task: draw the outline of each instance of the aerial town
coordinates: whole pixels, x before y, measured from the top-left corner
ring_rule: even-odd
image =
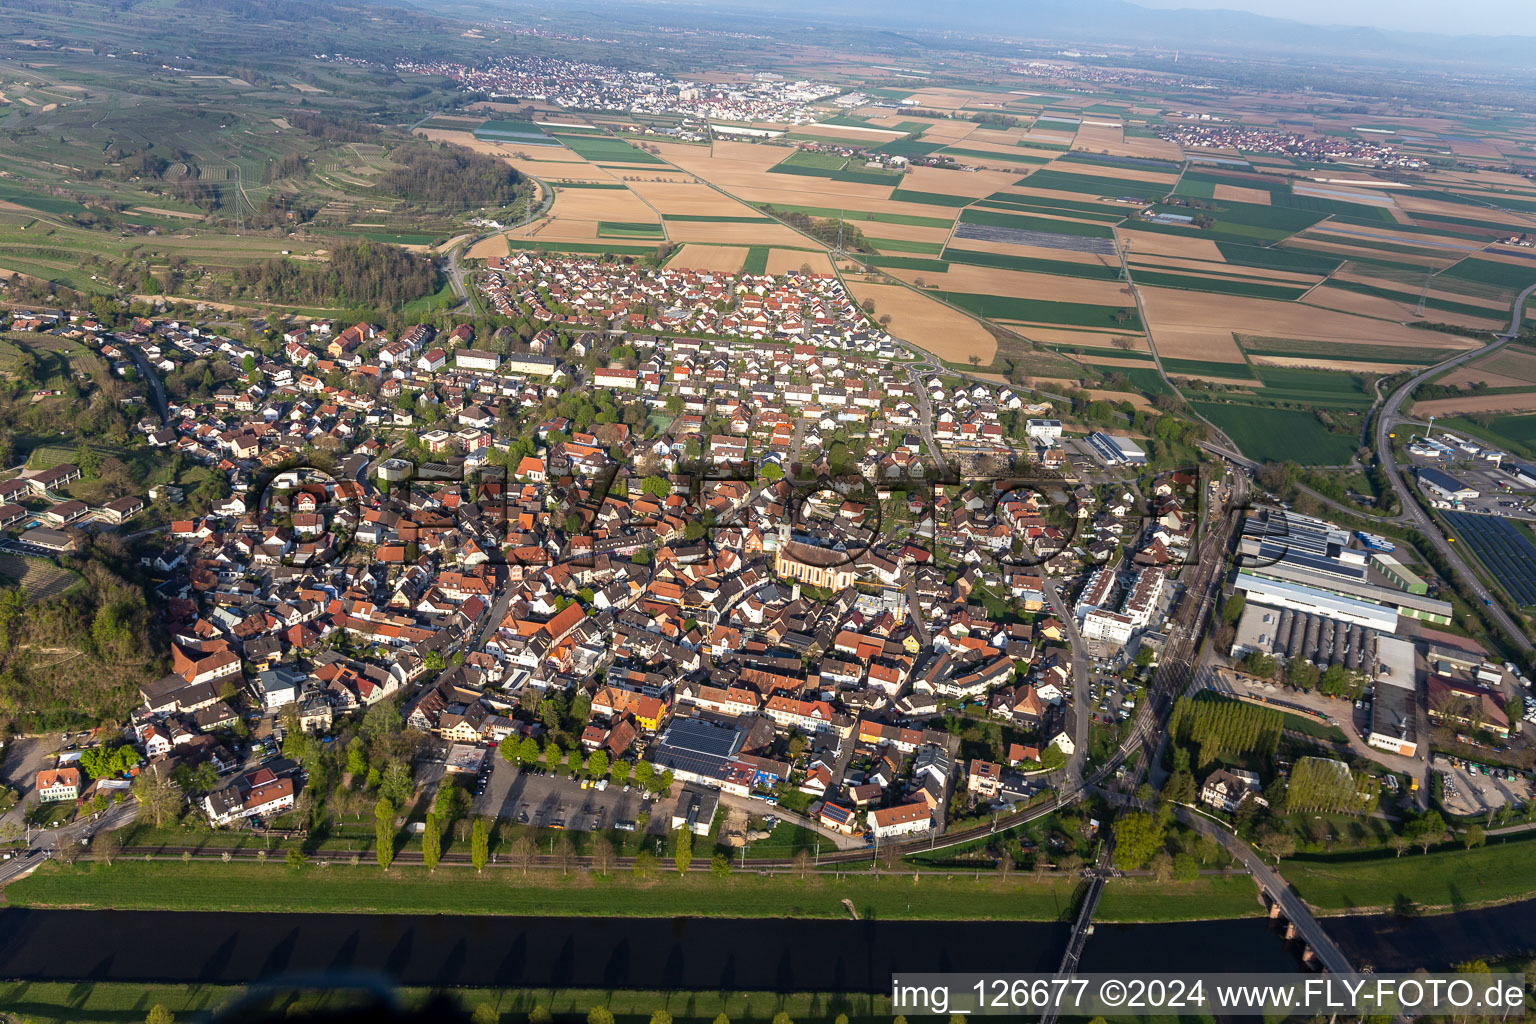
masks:
[[[539,329],[477,339],[472,328],[411,327],[392,338],[370,323],[265,322],[271,355],[192,322],[139,317],[116,331],[77,311],[16,311],[10,325],[84,339],[119,369],[171,373],[192,358],[224,361],[232,382],[140,421],[143,444],[214,471],[216,484],[190,497],[171,485],[89,506],[68,493],[83,471],[68,462],[0,484],[0,515],[17,549],[67,554],[86,531],[158,518],[165,542],[143,560],[162,580],[174,671],[144,687],[126,733],[144,761],[183,778],[210,826],[259,829],[292,808],[307,775],[289,734],[327,735],[383,704],[422,737],[414,771],[430,789],[433,764],[472,780],[475,811],[539,827],[669,831],[673,817],[707,825],[725,800],[746,843],[748,820],[793,820],[840,848],[908,837],[1027,804],[1084,772],[1091,735],[1122,736],[1187,609],[1209,585],[1226,590],[1227,643],[1197,668],[1225,692],[1324,719],[1353,700],[1359,750],[1416,795],[1425,776],[1420,707],[1508,736],[1521,675],[1470,640],[1440,630],[1454,613],[1382,540],[1269,505],[1237,508],[1234,477],[1152,465],[1136,439],[1090,430],[1069,434],[1049,405],[1015,389],[939,373],[880,328],[830,276],[736,275],[528,253],[488,260],[475,285],[501,316]],[[88,770],[78,748],[38,772],[37,792],[79,802],[126,784]],[[1240,561],[1228,579],[1195,580],[1195,551],[1227,507],[1240,513]],[[1470,501],[1427,464],[1417,478],[1435,501]],[[1411,451],[1441,460],[1456,450],[1425,435]],[[568,764],[569,776],[530,776],[511,794],[513,777]],[[950,483],[940,471],[953,463],[985,471]],[[1206,780],[1207,804],[1232,804],[1234,795]],[[1294,698],[1274,697],[1271,676],[1300,684]]]

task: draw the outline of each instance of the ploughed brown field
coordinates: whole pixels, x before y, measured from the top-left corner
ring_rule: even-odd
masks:
[[[1536,412],[1536,390],[1523,393],[1459,397],[1417,402],[1412,409],[1415,416],[1442,415],[1489,412]]]
[[[989,365],[995,357],[996,343],[991,334],[976,321],[928,296],[899,285],[873,284],[851,279],[848,284],[850,293],[861,303],[867,299],[875,301],[875,317],[890,315],[892,319],[887,328],[890,334],[932,353],[945,361],[965,363],[973,356],[979,357],[981,367]]]

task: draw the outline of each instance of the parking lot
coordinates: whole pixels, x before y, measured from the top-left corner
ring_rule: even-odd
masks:
[[[58,742],[58,733],[42,737],[18,737],[7,744],[0,756],[0,783],[16,791],[19,797],[17,804],[2,820],[20,823],[26,801],[34,794],[36,773],[53,765],[53,753],[63,745]]]
[[[648,809],[653,814],[648,831],[665,832],[669,823],[655,809],[668,801],[645,802],[639,790],[610,785],[604,791],[593,788],[582,789],[580,782],[566,777],[540,773],[541,769],[526,770],[518,768],[497,757],[485,790],[473,799],[473,812],[539,827],[592,831],[634,825],[639,815]]]
[[[1460,815],[1473,815],[1496,809],[1508,803],[1522,804],[1530,800],[1532,795],[1532,782],[1516,771],[1436,755],[1431,768],[1443,778],[1443,802],[1450,812]]]

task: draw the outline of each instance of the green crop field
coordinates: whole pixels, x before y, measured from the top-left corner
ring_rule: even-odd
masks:
[[[799,213],[814,217],[832,219],[840,218],[849,222],[869,222],[895,224],[911,226],[947,228],[952,227],[953,221],[930,217],[904,214],[880,213],[824,207],[772,204],[772,209],[784,213]]]
[[[1442,276],[1463,279],[1484,284],[1494,285],[1512,292],[1516,292],[1536,283],[1536,261],[1532,261],[1528,266],[1469,257],[1442,271]]]
[[[963,160],[967,158],[998,161],[1003,160],[1022,165],[1043,164],[1050,162],[1048,157],[1025,154],[947,146],[940,151],[940,156],[951,156]]]
[[[1106,223],[1118,223],[1126,219],[1124,210],[1066,200],[1048,200],[1011,202],[993,199],[978,200],[971,209],[992,209],[1030,214],[1041,214],[1060,217],[1072,217]]]
[[[1165,370],[1170,376],[1189,377],[1197,377],[1201,376],[1238,379],[1254,379],[1254,374],[1246,362],[1231,363],[1227,362],[1169,358],[1165,357],[1160,360]]]
[[[664,235],[663,228],[659,223],[643,222],[620,222],[598,221],[598,236],[603,237],[632,238],[649,238],[662,239]]]
[[[1416,365],[1430,365],[1448,358],[1459,350],[1450,348],[1357,344],[1352,343],[1344,347],[1333,341],[1252,336],[1240,335],[1238,341],[1243,350],[1251,354],[1290,357],[1314,357],[1322,361],[1362,361]]]
[[[1009,254],[967,250],[952,245],[945,248],[942,254],[949,262],[962,264],[1078,278],[1109,281],[1116,280],[1119,275],[1118,268],[1096,263],[1082,263],[1033,257],[1016,256]]]
[[[868,245],[883,253],[910,253],[936,256],[942,254],[944,247],[942,242],[928,242],[888,239],[879,239],[866,235],[865,240]]]
[[[1270,400],[1279,401],[1308,402],[1321,406],[1350,407],[1368,407],[1373,400],[1366,392],[1361,378],[1353,374],[1327,370],[1290,367],[1261,366],[1256,369],[1265,385],[1260,394]]]
[[[769,247],[759,246],[752,246],[748,250],[743,263],[742,272],[746,274],[762,274],[766,272],[767,263],[770,253]]]
[[[1136,268],[1132,275],[1138,285],[1161,287],[1291,301],[1299,298],[1307,292],[1308,286],[1277,284],[1231,278],[1213,278]]]
[[[1026,232],[1035,232],[1061,234],[1100,238],[1113,238],[1113,228],[1103,224],[1069,220],[1062,220],[984,209],[973,206],[963,211],[959,218],[961,223],[1004,228]]]
[[[796,150],[775,166],[775,170],[780,167],[799,167],[835,171],[839,171],[848,166],[848,158],[836,154],[802,150]]]
[[[1125,196],[1146,199],[1160,199],[1172,190],[1172,184],[1163,184],[1152,181],[1082,174],[1057,170],[1053,166],[1033,172],[1015,184],[1025,187],[1103,196]]]
[[[891,269],[915,270],[942,273],[949,269],[949,265],[945,260],[911,256],[890,256],[876,255],[859,257],[863,262],[876,267]]]
[[[1133,307],[1116,307],[1028,298],[939,291],[935,293],[954,305],[986,318],[1111,329],[1132,333],[1141,333],[1143,326]]]
[[[1246,405],[1193,401],[1192,405],[1196,411],[1226,433],[1247,457],[1260,461],[1296,461],[1310,465],[1335,465],[1347,463],[1354,454],[1359,439],[1357,435],[1336,434],[1327,430],[1311,413]]]
[[[664,213],[662,216],[664,221],[675,222],[720,223],[773,223],[773,219],[765,216],[721,216],[676,214]]]
[[[891,200],[932,206],[961,207],[969,206],[974,200],[970,197],[915,191],[898,188],[889,195]]]
[[[1342,259],[1311,252],[1247,245],[1226,241],[1219,241],[1215,244],[1228,265],[1240,266],[1325,275],[1337,269],[1341,265]]]
[[[914,139],[904,139],[887,143],[877,148],[875,152],[898,156],[904,156],[909,158],[927,156],[944,148],[944,143],[929,143],[918,141]]]
[[[572,134],[561,132],[553,136],[569,149],[591,162],[606,162],[626,164],[664,164],[660,158],[637,148],[618,138]]]

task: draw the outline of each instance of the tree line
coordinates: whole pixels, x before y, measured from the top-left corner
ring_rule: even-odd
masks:
[[[1175,742],[1192,745],[1198,750],[1197,764],[1203,766],[1219,758],[1256,753],[1272,756],[1277,747],[1282,727],[1282,716],[1278,711],[1234,700],[1179,698],[1170,718],[1169,731]]]

